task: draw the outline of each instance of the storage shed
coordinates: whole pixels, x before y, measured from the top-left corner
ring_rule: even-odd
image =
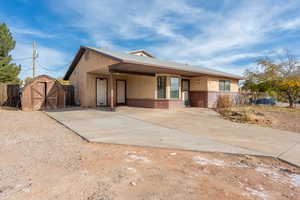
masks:
[[[27,83],[26,84],[22,90],[21,101],[22,106],[22,110],[29,111],[33,110],[34,111],[41,110],[62,108],[65,107],[65,91],[62,85],[55,79],[49,76],[45,75],[41,75],[39,76],[34,78]]]

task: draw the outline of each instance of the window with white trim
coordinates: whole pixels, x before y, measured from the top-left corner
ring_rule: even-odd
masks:
[[[161,99],[165,99],[166,97],[166,76],[157,76],[157,98]]]
[[[180,80],[178,77],[170,77],[170,98],[174,99],[178,99],[179,98],[179,94]]]
[[[229,80],[219,80],[219,91],[224,91],[222,92],[230,91],[230,89],[231,81]]]

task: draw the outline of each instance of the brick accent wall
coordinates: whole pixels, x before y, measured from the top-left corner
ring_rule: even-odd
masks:
[[[238,96],[238,92],[213,92],[209,91],[208,94],[208,103],[207,107],[210,108],[214,108],[216,107],[216,103],[218,98],[218,96],[223,95],[230,95],[234,101],[235,103],[236,101]]]
[[[127,105],[130,106],[136,107],[153,108],[157,108],[166,109],[170,108],[171,109],[173,108],[184,107],[184,103],[182,100],[178,100],[158,99],[126,99]]]
[[[232,96],[233,99],[236,100],[238,96],[238,92],[226,92],[208,91],[191,91],[190,94],[190,102],[192,107],[205,107],[212,108],[216,107],[216,103],[218,96],[223,95],[228,95]]]
[[[154,103],[152,99],[126,99],[126,102],[128,106],[139,107],[150,108],[154,108]]]
[[[190,91],[190,103],[192,107],[207,107],[208,103],[207,101],[208,99],[208,92],[206,91]]]
[[[154,107],[152,108],[158,108],[165,109],[169,108],[169,101],[167,100],[160,100],[155,99],[151,100],[154,102]]]

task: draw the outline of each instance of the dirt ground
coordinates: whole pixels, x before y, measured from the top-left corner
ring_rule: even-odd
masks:
[[[300,108],[298,107],[293,109],[289,108],[273,106],[246,106],[242,107],[234,108],[236,110],[247,110],[254,111],[263,115],[259,118],[262,119],[255,122],[257,125],[274,128],[277,129],[285,130],[293,132],[300,133]]]
[[[60,199],[65,200],[69,199],[84,200],[122,200],[126,199],[153,200],[168,199],[177,200],[209,199],[236,200],[240,199],[257,200],[300,200],[300,169],[279,161],[268,158],[260,158],[248,156],[239,156],[216,153],[206,153],[138,147],[104,144],[93,144],[85,142],[81,138],[40,112],[29,112],[0,110],[0,199],[20,199],[41,200]]]

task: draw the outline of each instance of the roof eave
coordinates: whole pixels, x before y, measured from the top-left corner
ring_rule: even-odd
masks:
[[[196,73],[209,75],[217,77],[221,77],[233,79],[238,80],[243,80],[243,77],[236,75],[232,74],[222,74],[222,72],[218,73],[219,72],[213,73],[215,72],[208,73],[210,72],[205,72],[190,70],[185,70],[180,68],[172,67],[164,65],[160,65],[145,63],[128,60],[124,60],[106,53],[104,53],[100,51],[99,50],[84,46],[80,46],[80,48],[77,53],[71,64],[68,69],[64,77],[64,80],[69,80],[70,77],[77,64],[82,56],[86,50],[89,50],[97,53],[110,58],[119,62],[120,63],[130,64],[134,64],[150,66],[161,68],[173,69],[179,71]]]
[[[110,58],[120,62],[123,62],[123,60],[119,58],[106,53],[104,53],[95,49],[89,47],[83,46],[82,47],[84,48],[100,54],[102,55]]]
[[[97,53],[110,58],[116,60],[120,62],[122,62],[122,60],[113,56],[106,54],[102,52],[96,51],[95,49],[84,46],[80,46],[79,50],[77,51],[76,55],[73,60],[68,69],[63,79],[64,80],[69,80],[69,79],[77,64],[86,50],[89,50]]]
[[[69,80],[69,78],[76,66],[79,61],[85,50],[85,48],[81,46],[80,47],[75,56],[68,69],[63,79],[64,80]]]
[[[163,68],[178,70],[178,71],[191,72],[196,73],[209,75],[217,77],[221,77],[233,79],[238,80],[243,80],[243,77],[236,75],[230,75],[214,73],[200,72],[192,70],[184,70],[179,68],[166,66],[151,64],[147,64],[139,62],[136,62],[128,60],[122,60],[122,63],[127,64],[133,64],[144,65],[156,67]]]

